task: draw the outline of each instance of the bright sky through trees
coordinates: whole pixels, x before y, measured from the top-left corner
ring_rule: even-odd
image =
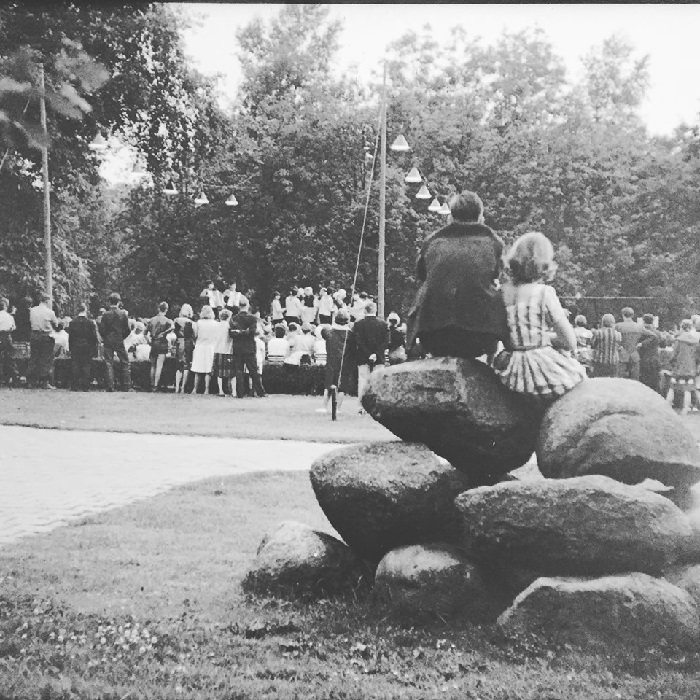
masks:
[[[472,5],[394,4],[374,5],[338,4],[332,6],[331,17],[343,20],[342,46],[338,57],[340,66],[346,68],[354,64],[362,80],[371,80],[372,72],[378,70],[386,45],[411,30],[418,32],[426,24],[431,24],[436,38],[446,40],[453,25],[461,25],[470,37],[481,37],[485,43],[492,43],[503,30],[516,31],[537,26],[546,32],[557,53],[563,57],[572,77],[578,74],[581,57],[612,34],[618,34],[634,46],[638,57],[649,54],[651,84],[641,112],[652,134],[669,134],[681,121],[695,122],[700,111],[700,81],[695,78],[700,61],[700,44],[697,40],[697,30],[700,25],[700,5],[548,5]],[[235,32],[257,16],[268,20],[279,12],[280,4],[187,4],[180,5],[197,23],[186,34],[186,46],[197,65],[205,74],[222,73],[222,88],[229,94],[234,94],[239,78]]]

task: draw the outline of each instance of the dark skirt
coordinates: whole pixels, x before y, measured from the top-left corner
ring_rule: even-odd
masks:
[[[216,353],[214,357],[214,372],[221,378],[233,378],[235,375],[235,362],[232,354],[224,354]]]
[[[176,349],[176,358],[178,370],[182,371],[189,370],[191,366],[194,347],[194,340],[187,338],[181,338],[177,340]]]

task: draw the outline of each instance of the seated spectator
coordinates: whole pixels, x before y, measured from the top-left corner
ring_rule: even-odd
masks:
[[[300,351],[305,354],[308,354],[310,359],[313,359],[313,355],[315,338],[312,332],[311,324],[307,323],[303,323],[301,329],[302,333],[298,336],[295,350]]]
[[[135,321],[131,332],[124,341],[124,346],[131,359],[136,359],[136,346],[148,345],[148,342],[144,334],[145,328],[145,324],[140,321]],[[149,347],[149,354],[150,352],[150,345]]]
[[[290,351],[289,343],[285,336],[286,332],[284,327],[276,324],[274,332],[276,336],[267,343],[267,361],[271,364],[283,364]]]
[[[327,361],[327,346],[326,341],[323,336],[324,327],[330,329],[330,324],[318,325],[313,333],[315,337],[313,354],[314,362],[318,365],[325,366]]]
[[[399,364],[406,361],[407,357],[405,346],[406,338],[406,332],[404,327],[400,323],[400,317],[394,311],[388,315],[387,320],[389,329],[388,358],[390,365]]]
[[[287,331],[286,336],[289,346],[290,353],[295,351],[299,336],[301,332],[297,323],[291,322],[293,323],[289,323]]]

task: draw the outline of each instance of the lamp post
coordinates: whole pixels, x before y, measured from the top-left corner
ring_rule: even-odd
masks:
[[[43,139],[41,150],[42,156],[42,168],[43,190],[45,269],[45,293],[53,300],[53,287],[52,278],[53,274],[52,255],[50,200],[50,187],[48,165],[48,136],[45,97],[45,82],[43,65],[40,65],[40,94],[39,98],[40,104],[40,116]]]

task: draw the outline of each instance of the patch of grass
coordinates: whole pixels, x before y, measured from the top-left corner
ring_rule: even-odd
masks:
[[[591,655],[571,647],[554,647],[533,638],[504,639],[494,627],[439,620],[419,627],[394,617],[367,595],[307,603],[244,596],[239,585],[266,530],[289,518],[332,532],[314,497],[306,473],[265,473],[209,480],[188,485],[151,500],[115,510],[0,549],[0,700],[213,700],[320,698],[343,700],[366,698],[467,698],[485,700],[611,700],[615,698],[700,698],[700,656],[669,649],[626,652],[612,649],[609,656]]]
[[[357,398],[347,397],[337,421],[332,421],[330,415],[316,412],[323,405],[321,397],[282,395],[270,395],[264,399],[233,399],[214,396],[150,393],[120,393],[25,390],[11,390],[0,388],[0,425],[16,425],[29,427],[139,433],[151,433],[256,439],[297,440],[346,443],[397,439],[369,416],[358,414],[359,404]]]

